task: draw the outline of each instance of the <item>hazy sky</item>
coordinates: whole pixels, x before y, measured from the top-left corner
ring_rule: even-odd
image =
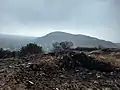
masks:
[[[0,0],[0,33],[5,33],[22,35],[31,36],[42,36],[50,32],[55,31],[62,31],[69,32],[75,34],[83,34],[99,38],[116,42],[120,42],[120,0]]]

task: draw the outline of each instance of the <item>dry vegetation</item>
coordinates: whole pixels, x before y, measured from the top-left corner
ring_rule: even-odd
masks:
[[[117,67],[120,67],[120,52],[119,54],[114,52],[115,53],[107,54],[94,55],[95,58],[101,60],[105,62],[108,62]]]

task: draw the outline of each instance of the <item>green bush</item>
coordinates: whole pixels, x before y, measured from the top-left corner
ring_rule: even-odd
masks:
[[[38,44],[32,43],[31,43],[27,44],[27,45],[22,47],[20,50],[20,55],[22,55],[35,54],[42,53],[43,52],[42,47],[37,45]]]

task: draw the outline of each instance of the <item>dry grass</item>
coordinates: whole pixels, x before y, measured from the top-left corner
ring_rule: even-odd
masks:
[[[102,55],[94,56],[94,57],[105,62],[108,62],[115,66],[120,67],[120,55],[112,54],[114,55],[108,54],[100,54]]]

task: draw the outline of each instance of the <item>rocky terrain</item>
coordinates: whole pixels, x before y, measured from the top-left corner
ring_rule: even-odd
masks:
[[[113,64],[105,59],[109,59],[107,58],[100,58],[100,55],[95,57],[94,55],[87,54],[79,52],[72,52],[74,51],[65,53],[64,52],[43,54],[38,54],[21,57],[17,57],[0,59],[0,90],[120,90],[120,78],[119,65]]]

